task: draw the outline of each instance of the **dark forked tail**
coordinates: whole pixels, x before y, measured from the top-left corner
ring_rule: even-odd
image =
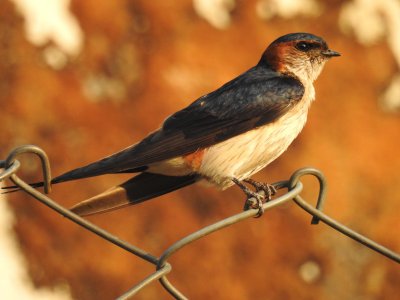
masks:
[[[144,172],[136,176],[120,185],[111,188],[103,193],[81,202],[71,208],[71,211],[81,216],[93,215],[94,214],[106,212],[131,205],[137,204],[142,202],[162,195],[194,183],[200,179],[199,175],[196,174],[184,176],[168,176]]]
[[[77,214],[83,216],[106,212],[127,206],[137,204],[176,190],[194,183],[200,179],[199,175],[195,174],[184,176],[168,176],[144,172],[117,186],[115,186],[100,194],[77,204],[70,209]],[[11,186],[7,187],[2,187],[7,193],[14,192],[21,189],[17,186]],[[58,183],[68,180],[62,180],[62,177],[57,177],[52,180],[52,183]],[[35,188],[43,186],[43,182],[29,184]]]

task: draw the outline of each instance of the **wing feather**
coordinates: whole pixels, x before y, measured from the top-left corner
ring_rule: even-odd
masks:
[[[57,182],[112,173],[131,172],[142,171],[150,164],[191,153],[201,148],[205,148],[256,128],[275,121],[301,100],[304,93],[304,86],[295,77],[282,75],[269,70],[264,67],[256,66],[213,92],[200,98],[184,109],[170,116],[164,123],[161,129],[151,134],[139,143],[131,146],[119,152],[81,168],[70,171],[54,179]]]

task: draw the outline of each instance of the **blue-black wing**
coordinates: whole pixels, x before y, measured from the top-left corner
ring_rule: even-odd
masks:
[[[129,147],[117,153],[81,168],[70,171],[54,179],[54,182],[58,182],[100,175],[110,173],[133,172],[144,171],[150,164],[191,153],[199,149],[205,148],[256,128],[273,122],[278,119],[301,100],[304,93],[304,87],[296,77],[279,74],[261,66],[256,66],[221,87],[215,91],[200,98],[184,109],[170,116],[164,123],[161,129],[151,134],[139,143]]]

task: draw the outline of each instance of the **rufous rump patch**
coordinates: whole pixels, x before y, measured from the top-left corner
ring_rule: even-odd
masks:
[[[200,149],[192,153],[187,155],[183,157],[183,158],[185,162],[192,170],[197,171],[200,169],[205,152],[205,149]]]

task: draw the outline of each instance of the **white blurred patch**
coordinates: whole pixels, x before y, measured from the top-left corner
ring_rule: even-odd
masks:
[[[72,299],[67,284],[61,284],[52,290],[42,288],[36,289],[28,276],[26,262],[20,250],[15,236],[13,230],[14,216],[5,199],[4,195],[0,194],[0,280],[1,299],[18,300],[16,299],[45,300],[67,300]]]
[[[71,13],[69,9],[70,0],[11,0],[25,20],[25,30],[28,41],[37,46],[44,46],[51,42],[55,45],[46,51],[43,56],[46,62],[52,67],[56,69],[62,68],[67,62],[69,57],[74,57],[78,55],[82,48],[83,42],[83,34],[80,28],[77,20]]]
[[[83,92],[86,97],[89,101],[96,102],[101,102],[107,100],[111,100],[117,103],[123,100],[126,94],[126,88],[122,81],[102,74],[91,74],[85,78],[82,82]]]
[[[392,80],[389,86],[388,87],[381,96],[379,100],[380,105],[384,111],[394,112],[395,111],[400,111],[400,73],[398,73]]]
[[[49,66],[56,70],[59,70],[63,68],[68,62],[68,57],[60,48],[50,45],[44,49],[42,54],[44,59]]]
[[[400,0],[354,0],[351,2],[345,3],[342,8],[339,19],[340,26],[344,32],[353,33],[359,42],[367,46],[376,43],[385,37],[392,52],[399,67],[400,67],[400,30]],[[388,111],[400,110],[400,72],[392,80],[390,84],[381,97],[380,101],[382,108]]]
[[[354,0],[354,1],[345,3],[341,10],[339,18],[339,24],[342,30],[347,33],[353,32],[360,43],[366,45],[370,45],[376,43],[380,39],[384,37],[386,32],[385,21],[383,17],[380,13],[381,8],[380,7],[385,0],[378,1],[362,0]]]
[[[320,278],[321,274],[321,269],[318,263],[315,262],[310,260],[305,262],[300,266],[299,270],[299,274],[302,280],[307,283],[312,283],[316,281]]]
[[[196,13],[207,21],[213,26],[219,29],[224,29],[228,28],[231,23],[231,17],[230,12],[234,9],[236,2],[235,0],[193,0],[194,9]]]
[[[284,18],[292,18],[299,15],[306,16],[316,16],[320,15],[322,11],[322,7],[317,1],[313,0],[260,0],[257,2],[256,9],[257,14],[261,19],[267,20],[277,16]]]

